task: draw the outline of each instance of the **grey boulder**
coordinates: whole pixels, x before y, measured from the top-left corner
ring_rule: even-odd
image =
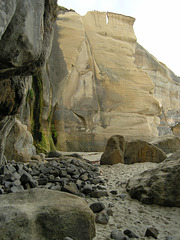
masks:
[[[75,240],[85,240],[83,239],[91,240],[95,235],[94,214],[83,199],[71,194],[44,189],[39,189],[35,189],[1,196],[0,207],[0,235],[2,240],[16,239],[21,240],[49,240],[51,239],[62,240],[67,236]]]

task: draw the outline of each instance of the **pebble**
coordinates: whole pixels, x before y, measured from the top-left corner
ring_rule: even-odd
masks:
[[[110,239],[119,240],[129,240],[129,237],[125,235],[123,235],[125,234],[118,230],[113,230],[111,233],[110,237],[112,238]]]
[[[128,229],[127,228],[124,232],[124,234],[128,236],[130,238],[139,238],[137,235],[130,230]]]
[[[102,211],[96,215],[95,220],[96,223],[105,224],[107,224],[109,221],[109,216],[106,210],[104,210]]]
[[[37,187],[67,192],[83,197],[92,195],[95,198],[99,198],[103,196],[108,196],[104,182],[102,178],[100,178],[99,168],[91,163],[87,160],[83,159],[77,154],[70,156],[63,156],[57,152],[50,152],[46,157],[46,162],[40,162],[33,160],[33,162],[25,163],[20,163],[13,161],[9,162],[6,166],[2,166],[0,169],[0,194],[5,194],[24,190]],[[34,161],[36,162],[34,165]]]
[[[101,202],[94,202],[96,203],[92,203],[90,206],[91,210],[95,213],[98,213],[105,209],[105,205]]]
[[[146,229],[145,236],[146,237],[152,237],[156,239],[158,239],[158,235],[159,233],[157,229],[153,227],[149,227]]]

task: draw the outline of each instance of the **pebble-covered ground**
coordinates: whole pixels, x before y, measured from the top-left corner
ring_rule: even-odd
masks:
[[[139,163],[130,165],[118,164],[111,166],[100,166],[100,170],[102,175],[106,180],[106,186],[109,196],[107,197],[101,197],[98,201],[103,203],[106,208],[110,208],[112,213],[107,224],[96,223],[96,236],[93,240],[106,240],[111,239],[110,235],[113,230],[118,230],[122,232],[127,229],[131,231],[141,240],[145,240],[156,239],[152,237],[145,237],[145,233],[148,227],[153,227],[159,232],[158,237],[159,240],[180,240],[180,208],[171,207],[164,207],[156,205],[144,205],[138,201],[132,199],[126,191],[126,181],[134,175],[154,167],[158,164],[152,163]],[[97,202],[97,199],[92,198],[86,201],[91,205],[93,202]],[[113,189],[114,191],[110,193]]]
[[[149,240],[153,239],[166,240],[180,240],[180,208],[171,207],[164,207],[156,205],[145,205],[131,198],[126,191],[126,184],[129,178],[144,171],[155,167],[157,163],[138,163],[130,165],[118,164],[111,166],[99,166],[99,161],[102,153],[78,153],[73,154],[67,153],[51,153],[43,162],[33,161],[27,164],[17,163],[13,161],[0,168],[0,194],[6,194],[24,190],[30,188],[38,187],[67,192],[77,195],[84,198],[90,207],[97,209],[102,208],[99,213],[95,213],[96,225],[96,237],[92,240],[107,240],[112,238],[118,240],[128,240],[127,235],[123,236],[125,230],[127,234],[131,234],[137,237],[141,240]],[[150,237],[145,236],[150,234]],[[117,235],[119,237],[112,237]]]

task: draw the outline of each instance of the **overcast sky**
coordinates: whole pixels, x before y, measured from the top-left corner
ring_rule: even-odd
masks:
[[[167,65],[176,75],[180,76],[180,0],[92,0],[88,1],[82,0],[58,0],[58,4],[65,7],[69,9],[73,9],[81,15],[85,15],[89,11],[95,10],[102,11],[108,11],[122,14],[136,18],[134,29],[138,42],[160,61]]]

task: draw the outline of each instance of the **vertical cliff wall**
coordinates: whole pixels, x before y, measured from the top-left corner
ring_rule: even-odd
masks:
[[[24,105],[28,104],[26,101],[29,96],[32,96],[32,92],[28,87],[33,75],[34,82],[39,83],[37,76],[39,76],[43,66],[49,56],[51,48],[53,28],[52,23],[56,17],[57,0],[34,0],[30,1],[16,0],[1,0],[0,5],[0,82],[0,163],[2,163],[3,156],[7,137],[15,122],[15,116],[18,112],[23,101],[25,100]],[[34,137],[37,129],[33,127],[37,125],[36,124],[37,117],[34,113],[32,133],[33,133]],[[34,138],[35,142],[43,140]],[[25,99],[26,90],[28,93],[26,99]],[[38,96],[37,94],[36,99],[37,101]],[[40,120],[40,127],[41,125],[41,118]],[[15,150],[11,148],[10,151]],[[37,105],[33,108],[36,109]],[[31,146],[32,144],[32,138],[31,140]]]
[[[160,116],[160,124],[158,127],[159,135],[163,135],[168,133],[172,133],[172,127],[176,125],[180,122],[180,78],[175,75],[167,66],[161,63],[145,49],[141,45],[137,44],[136,46],[136,50],[134,55],[135,59],[135,63],[139,69],[141,69],[149,75],[153,82],[155,86],[154,95],[158,100],[160,104],[162,109],[162,113]],[[179,134],[174,130],[174,134]],[[176,127],[173,128],[176,129]]]
[[[123,134],[127,139],[142,138],[140,139],[152,140],[158,136],[157,126],[159,125],[159,120],[158,116],[161,111],[159,103],[153,94],[154,85],[150,77],[143,70],[138,68],[134,63],[133,55],[135,51],[136,43],[136,38],[133,31],[134,18],[124,16],[119,14],[100,12],[88,12],[83,18],[76,13],[69,12],[65,14],[59,14],[56,23],[56,33],[51,56],[49,62],[49,77],[53,87],[52,100],[54,105],[53,114],[53,122],[57,135],[57,148],[62,150],[79,151],[100,151],[104,150],[106,140],[113,134]]]

